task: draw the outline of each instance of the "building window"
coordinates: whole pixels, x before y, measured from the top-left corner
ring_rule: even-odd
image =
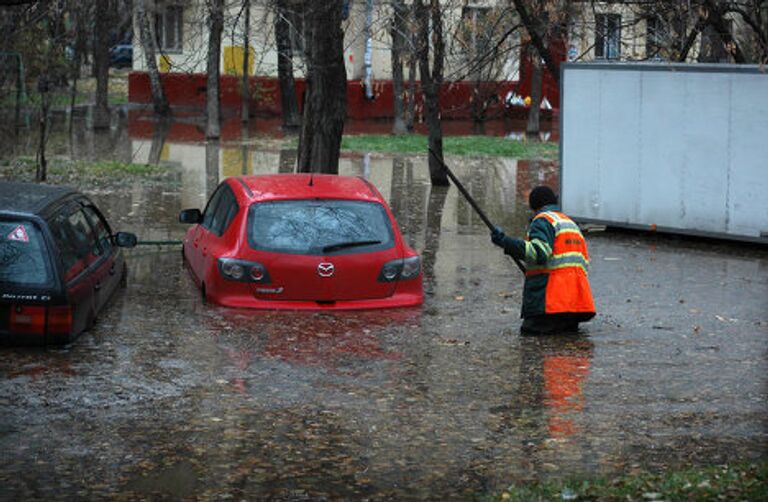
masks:
[[[654,16],[646,19],[646,59],[660,59],[660,53],[663,47],[664,33],[663,25],[660,18]]]
[[[167,52],[181,52],[183,48],[182,42],[183,40],[183,7],[171,5],[173,6],[165,6],[157,15],[156,21],[158,44],[161,50]]]
[[[596,19],[595,42],[595,57],[599,59],[618,59],[620,55],[621,23],[621,16],[617,14],[597,14],[595,18]]]

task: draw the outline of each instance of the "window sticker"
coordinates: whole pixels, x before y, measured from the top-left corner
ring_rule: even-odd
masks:
[[[29,242],[29,237],[24,225],[19,225],[11,232],[7,236],[7,240],[16,241],[27,243]]]

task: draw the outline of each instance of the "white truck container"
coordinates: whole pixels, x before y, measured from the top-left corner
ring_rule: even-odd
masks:
[[[561,199],[563,210],[577,221],[609,225],[768,243],[768,69],[755,66],[649,63],[605,64],[583,63],[564,63],[561,67],[561,116],[560,123]]]

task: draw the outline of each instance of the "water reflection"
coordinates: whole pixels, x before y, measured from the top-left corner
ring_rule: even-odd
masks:
[[[548,437],[555,439],[563,439],[580,432],[579,419],[585,404],[584,388],[593,354],[593,344],[588,338],[556,337],[546,338],[526,337],[521,342],[522,355],[521,362],[521,381],[534,385],[536,389],[528,389],[520,395],[536,396],[539,402],[531,403],[534,409],[543,409],[547,411],[546,429]]]
[[[246,370],[254,358],[276,359],[289,364],[321,367],[338,374],[351,371],[359,361],[388,360],[392,361],[400,359],[400,353],[383,348],[379,339],[380,331],[397,326],[411,330],[419,329],[421,321],[420,309],[397,309],[380,311],[348,312],[293,312],[288,316],[283,312],[238,310],[215,308],[205,314],[207,329],[212,333],[217,344],[233,361],[239,370]]]

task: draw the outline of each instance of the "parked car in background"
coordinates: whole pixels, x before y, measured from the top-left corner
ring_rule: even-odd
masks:
[[[109,52],[110,60],[110,66],[120,68],[132,67],[133,59],[133,49],[132,45],[124,44],[116,45],[110,48]]]
[[[360,177],[308,174],[276,174],[270,175],[231,177],[223,181],[211,196],[204,211],[189,209],[181,212],[179,221],[193,224],[183,239],[183,257],[205,300],[224,306],[269,309],[286,309],[339,310],[415,306],[423,302],[421,260],[418,254],[405,243],[391,211],[379,191],[368,181]]]
[[[47,343],[67,343],[92,325],[117,288],[126,281],[127,268],[121,248],[136,245],[136,235],[123,232],[113,233],[104,216],[88,197],[70,188],[28,183],[0,182],[0,342]]]

